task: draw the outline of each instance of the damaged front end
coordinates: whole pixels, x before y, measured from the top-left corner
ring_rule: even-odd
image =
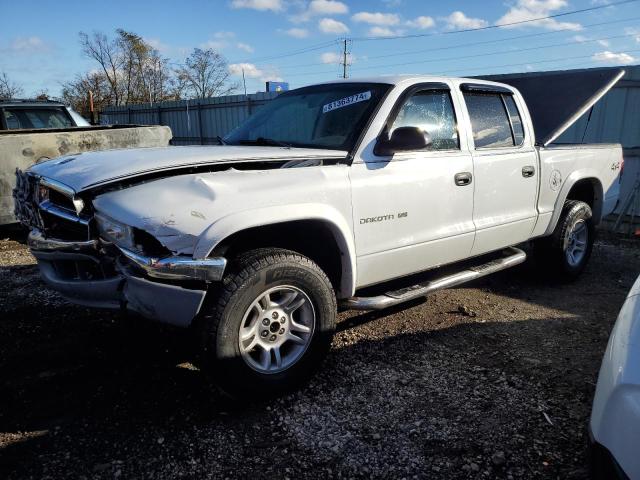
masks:
[[[188,326],[199,311],[206,294],[208,284],[222,279],[226,263],[225,258],[194,259],[190,256],[174,254],[147,232],[118,222],[95,210],[88,199],[79,197],[73,189],[56,181],[28,172],[16,171],[17,184],[14,194],[16,218],[31,229],[28,239],[29,246],[38,263],[42,276],[46,283],[73,303],[93,307],[131,310],[149,318],[180,326]]]

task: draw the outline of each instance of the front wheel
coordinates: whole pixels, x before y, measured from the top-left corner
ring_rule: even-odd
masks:
[[[567,281],[575,280],[585,268],[591,254],[595,235],[595,229],[590,206],[584,202],[573,200],[566,201],[555,229],[551,236],[535,240],[535,255],[537,262],[546,274],[550,274],[555,278]]]
[[[253,397],[277,394],[295,387],[310,376],[320,363],[329,349],[335,328],[336,312],[336,300],[330,281],[322,270],[311,260],[294,252],[280,249],[259,249],[244,254],[232,262],[230,271],[225,277],[221,288],[211,305],[206,308],[200,323],[204,367],[218,385],[229,394],[240,397],[249,394]]]

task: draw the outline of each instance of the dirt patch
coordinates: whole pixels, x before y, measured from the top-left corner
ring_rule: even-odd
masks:
[[[343,312],[331,354],[318,375],[301,390],[277,400],[243,405],[229,402],[209,388],[199,372],[191,366],[188,333],[134,318],[69,305],[41,283],[36,266],[17,233],[0,243],[0,478],[226,478],[353,478],[586,478],[586,427],[599,366],[608,335],[628,289],[640,271],[640,250],[637,243],[598,242],[588,269],[577,283],[556,286],[534,278],[526,267],[510,270],[465,287],[436,293],[424,301],[380,313]]]

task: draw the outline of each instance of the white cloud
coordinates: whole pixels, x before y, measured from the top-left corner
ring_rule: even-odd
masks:
[[[584,42],[588,41],[588,38],[582,35],[576,35],[572,37],[573,40],[577,42]]]
[[[229,72],[233,75],[242,76],[244,70],[245,77],[255,78],[259,77],[262,72],[254,64],[250,63],[238,63],[234,64],[229,64]]]
[[[344,3],[339,1],[333,0],[312,0],[309,5],[308,12],[313,15],[329,15],[346,14],[349,10],[348,6]]]
[[[402,30],[394,30],[387,27],[373,26],[368,30],[368,35],[374,37],[391,37],[401,35],[405,32]]]
[[[16,53],[40,53],[49,51],[51,49],[50,45],[46,44],[40,37],[34,36],[29,37],[17,37],[10,43],[9,48],[12,51]]]
[[[604,47],[608,47],[610,46],[610,42],[606,40],[598,40],[597,43],[602,46]]]
[[[481,28],[487,26],[488,22],[484,19],[467,17],[463,12],[459,11],[453,11],[449,16],[444,19],[447,24],[447,28],[452,30],[461,29],[466,29]]]
[[[307,4],[299,0],[294,0],[293,3],[297,5],[300,11],[296,14],[290,16],[289,20],[296,24],[307,22],[313,17],[317,16],[340,15],[348,13],[349,7],[343,2],[336,0],[313,0]]]
[[[636,42],[640,43],[640,29],[637,29],[628,27],[628,28],[625,29],[625,34],[634,36]]]
[[[343,60],[343,55],[335,52],[326,52],[321,54],[320,59],[323,64],[342,64]],[[347,54],[347,62],[350,66],[355,60],[355,56],[351,54]]]
[[[227,46],[226,42],[222,41],[214,40],[209,40],[200,44],[199,43],[199,48],[205,50],[210,49],[218,51],[223,49]]]
[[[234,32],[228,31],[219,31],[214,34],[214,38],[220,39],[224,39],[235,38],[236,34]]]
[[[272,11],[276,12],[284,10],[283,0],[232,0],[231,5],[232,8],[241,9],[241,8],[252,9],[260,11]]]
[[[162,41],[156,38],[144,38],[144,41],[154,49],[162,53],[168,53],[171,49],[172,48],[162,42]]]
[[[407,21],[406,25],[412,28],[427,29],[432,27],[436,24],[433,18],[429,16],[419,16],[413,20]]]
[[[327,64],[338,64],[342,62],[342,56],[337,53],[333,52],[324,52],[326,53],[322,53],[320,58],[322,63]]]
[[[599,62],[608,63],[625,64],[629,64],[635,62],[636,60],[634,57],[626,53],[619,53],[608,51],[604,51],[596,53],[592,56],[592,60]]]
[[[356,22],[367,23],[372,25],[387,26],[391,26],[396,25],[400,23],[400,19],[398,15],[390,13],[370,12],[359,12],[352,16],[352,20]]]
[[[252,46],[242,42],[238,42],[236,45],[236,49],[237,48],[244,51],[249,53],[253,53],[254,52],[254,48]]]
[[[284,33],[289,36],[296,38],[304,38],[308,37],[309,33],[307,29],[294,27],[284,31],[283,33]]]
[[[318,26],[321,32],[329,34],[341,34],[349,32],[349,28],[343,23],[330,18],[324,18],[319,21]]]
[[[526,21],[551,15],[554,12],[567,6],[568,4],[567,0],[518,0],[515,4],[510,7],[509,11],[496,22],[496,25],[503,25],[513,23]],[[570,22],[560,22],[552,18],[545,19],[514,25],[510,25],[504,28],[520,28],[530,26],[535,26],[552,30],[582,30],[581,24]]]
[[[248,63],[229,64],[229,71],[231,75],[242,76],[244,70],[245,78],[256,78],[262,81],[282,81],[282,78],[274,67],[265,67],[259,68],[254,64]]]

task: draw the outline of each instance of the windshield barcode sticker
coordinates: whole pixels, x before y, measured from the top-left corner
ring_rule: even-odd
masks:
[[[337,100],[323,106],[323,113],[327,113],[333,110],[347,106],[356,103],[369,100],[371,97],[371,91],[368,91],[360,93],[354,95]]]

